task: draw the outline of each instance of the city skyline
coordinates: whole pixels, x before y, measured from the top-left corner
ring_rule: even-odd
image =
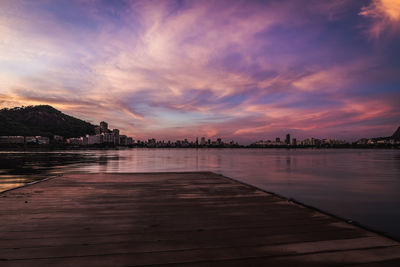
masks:
[[[0,2],[0,33],[3,39],[0,43],[0,108],[25,105],[48,104],[68,114],[96,124],[102,120],[113,122],[112,127],[119,129],[136,140],[145,140],[149,138],[172,140],[201,138],[233,140],[246,144],[279,136],[283,141],[288,133],[300,140],[310,137],[342,139],[352,141],[366,137],[390,136],[400,123],[400,52],[400,0],[346,1],[151,1],[47,1],[5,1]]]
[[[245,146],[256,147],[283,147],[288,146],[297,147],[322,146],[363,145],[396,145],[400,143],[400,127],[391,135],[387,136],[373,137],[364,136],[355,142],[337,139],[327,136],[323,138],[308,137],[301,140],[294,137],[289,133],[285,135],[284,139],[279,136],[273,141],[267,137],[245,144],[237,142],[232,139],[230,141],[220,136],[213,140],[204,136],[192,138],[185,138],[172,140],[163,138],[159,139],[150,136],[141,140],[139,139],[135,140],[131,137],[120,133],[119,129],[112,129],[108,127],[108,122],[102,121],[97,125],[94,125],[77,118],[72,117],[59,111],[48,105],[41,105],[37,106],[28,106],[0,109],[0,116],[4,121],[2,127],[3,132],[0,135],[0,143],[9,144],[15,143],[22,144],[58,144],[83,145],[83,146],[100,144],[117,146],[121,145],[126,146],[130,145],[152,147],[241,147]]]

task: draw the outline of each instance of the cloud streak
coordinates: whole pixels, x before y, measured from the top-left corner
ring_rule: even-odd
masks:
[[[256,139],[271,138],[289,131],[301,136],[354,138],[358,136],[387,135],[399,122],[399,107],[392,99],[399,99],[400,56],[395,48],[400,41],[392,36],[397,20],[396,6],[384,1],[371,1],[368,6],[362,1],[212,1],[58,1],[43,0],[35,2],[19,0],[0,2],[0,35],[5,37],[0,40],[0,106],[9,106],[48,103],[68,113],[97,123],[104,120],[139,139],[154,137],[161,139],[193,138],[200,136],[234,139],[247,143]],[[379,37],[383,44],[371,42],[360,29],[368,27],[370,36]]]

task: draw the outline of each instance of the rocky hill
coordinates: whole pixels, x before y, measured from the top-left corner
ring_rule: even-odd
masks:
[[[391,137],[391,138],[396,140],[400,140],[400,126],[393,134]]]
[[[33,136],[41,135],[42,136],[49,136],[58,135],[66,137],[76,137],[83,136],[87,134],[94,134],[94,130],[95,126],[89,123],[65,114],[58,110],[48,105],[41,105],[37,106],[16,107],[10,109],[6,108],[0,110],[0,136],[14,135]]]

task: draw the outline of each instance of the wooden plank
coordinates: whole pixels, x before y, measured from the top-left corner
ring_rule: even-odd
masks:
[[[71,174],[0,194],[1,221],[0,230],[0,266],[46,266],[63,265],[86,266],[134,266],[167,264],[191,266],[211,266],[278,265],[287,266],[295,264],[303,266],[325,265],[368,264],[374,266],[379,263],[390,266],[400,261],[400,246],[398,242],[349,224],[332,217],[219,175],[206,172],[194,173],[87,174]]]

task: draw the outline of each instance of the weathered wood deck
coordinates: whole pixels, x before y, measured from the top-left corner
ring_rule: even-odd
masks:
[[[0,266],[127,266],[168,264],[182,266],[328,266],[349,264],[367,266],[400,266],[400,248],[399,243],[278,197],[219,175],[211,173],[148,173],[141,174],[71,174],[0,194]]]

